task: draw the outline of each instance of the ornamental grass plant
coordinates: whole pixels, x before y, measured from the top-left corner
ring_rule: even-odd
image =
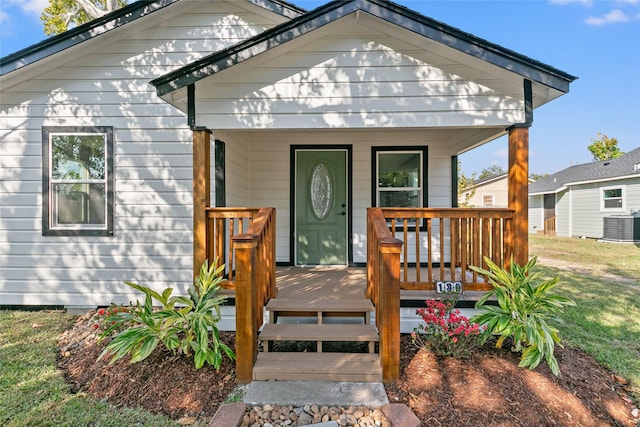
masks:
[[[508,271],[500,267],[487,257],[483,258],[489,270],[476,267],[470,267],[475,271],[487,277],[493,287],[478,300],[475,307],[484,312],[472,317],[471,321],[484,325],[488,334],[499,335],[495,346],[500,349],[507,338],[511,338],[513,342],[512,351],[521,353],[520,367],[535,369],[544,358],[552,373],[558,376],[560,372],[554,353],[555,344],[561,345],[559,331],[553,324],[561,321],[561,314],[565,306],[575,306],[574,302],[568,298],[550,293],[559,282],[559,278],[542,280],[542,272],[531,272],[536,263],[535,257],[522,266],[515,263],[512,255]],[[486,303],[492,296],[497,298],[498,306],[490,305]]]
[[[172,296],[173,288],[167,288],[160,294],[151,288],[130,282],[124,282],[145,295],[144,303],[137,302],[126,310],[111,310],[112,314],[104,319],[105,324],[111,325],[102,333],[102,338],[111,336],[115,331],[119,331],[105,348],[99,358],[111,354],[111,363],[129,354],[133,363],[143,360],[161,343],[175,354],[181,354],[194,360],[195,367],[199,369],[206,363],[217,369],[221,366],[223,355],[235,360],[234,351],[220,340],[218,325],[220,318],[220,305],[226,300],[226,296],[220,294],[220,283],[224,280],[221,274],[224,269],[224,264],[215,269],[215,262],[210,266],[206,260],[193,284],[189,289],[187,296]],[[154,308],[154,303],[160,305],[159,309]]]

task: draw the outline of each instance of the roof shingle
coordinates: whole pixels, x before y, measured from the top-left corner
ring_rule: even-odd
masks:
[[[572,166],[541,179],[529,185],[529,195],[534,194],[555,193],[566,187],[566,185],[590,181],[602,181],[620,177],[636,175],[640,178],[640,147],[639,147],[615,159],[595,162]]]

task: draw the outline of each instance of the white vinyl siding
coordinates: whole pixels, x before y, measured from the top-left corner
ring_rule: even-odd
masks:
[[[528,201],[528,227],[529,233],[536,233],[544,230],[544,220],[543,195],[535,195],[533,196],[529,196]]]
[[[570,219],[572,207],[571,206],[571,202],[572,194],[568,191],[564,190],[555,195],[556,205],[556,236],[571,237],[571,226]]]
[[[476,71],[471,67],[451,67],[452,62],[438,54],[404,46],[407,52],[389,47],[395,41],[381,38],[349,17],[312,32],[314,40],[308,35],[271,51],[267,60],[260,55],[198,82],[196,86],[198,121],[227,129],[310,128],[442,127],[465,126],[507,126],[524,120],[521,88],[506,88],[498,81]],[[376,21],[375,25],[386,25]]]
[[[489,207],[504,208],[508,207],[508,178],[506,175],[499,178],[493,178],[485,182],[480,183],[475,186],[475,192],[469,200],[470,206],[478,208],[485,207]],[[485,205],[485,196],[492,196],[493,201],[493,205]]]
[[[244,192],[245,182],[249,185],[250,198],[248,205],[254,207],[276,207],[276,262],[290,262],[290,145],[309,145],[332,144],[353,146],[353,199],[352,214],[354,263],[366,263],[366,209],[371,206],[371,146],[428,146],[428,184],[427,193],[429,207],[451,207],[451,155],[446,143],[448,132],[432,130],[376,131],[372,130],[348,131],[331,130],[319,131],[292,130],[284,132],[279,131],[245,132],[226,131],[218,133],[219,137],[227,142],[227,171],[229,175],[229,157],[235,150],[242,151],[244,143],[248,145],[249,166],[241,169],[242,174],[250,173],[250,182],[238,179],[228,180],[227,193],[229,198],[235,191]],[[235,148],[234,141],[245,141]]]
[[[158,289],[170,286],[183,292],[192,280],[193,225],[192,166],[192,137],[185,114],[158,98],[149,81],[183,65],[256,34],[284,19],[244,2],[217,2],[180,2],[133,22],[118,30],[74,47],[3,77],[2,102],[0,109],[0,304],[90,306],[126,303],[138,296],[121,282],[129,280],[150,285]],[[114,237],[42,236],[42,126],[113,126],[115,153]],[[241,204],[248,195],[238,194]]]
[[[584,236],[592,238],[601,238],[603,234],[603,229],[604,217],[615,215],[630,215],[636,213],[640,210],[640,177],[621,180],[614,180],[603,182],[571,185],[572,199],[572,236],[579,237]],[[620,209],[602,209],[602,194],[605,189],[610,189],[612,188],[623,188],[622,194],[624,198],[624,207]]]

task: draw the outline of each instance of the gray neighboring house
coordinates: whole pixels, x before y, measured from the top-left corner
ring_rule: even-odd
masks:
[[[624,241],[640,241],[640,148],[637,148],[616,159],[572,166],[537,181],[529,185],[529,233],[542,233],[567,237],[582,237]]]

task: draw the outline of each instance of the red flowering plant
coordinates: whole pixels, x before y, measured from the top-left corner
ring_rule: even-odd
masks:
[[[124,325],[120,328],[109,329],[117,322],[111,317],[120,313],[130,313],[133,307],[121,305],[116,305],[112,303],[109,307],[98,308],[95,315],[93,317],[93,329],[100,331],[103,334],[108,331],[110,335],[123,329]]]
[[[484,339],[481,328],[478,324],[472,323],[458,309],[454,309],[455,301],[446,299],[444,300],[426,300],[426,308],[419,309],[415,312],[424,320],[414,330],[412,334],[413,344],[421,348],[428,348],[434,351],[438,356],[450,356],[458,358],[468,358],[474,350],[482,345]]]

